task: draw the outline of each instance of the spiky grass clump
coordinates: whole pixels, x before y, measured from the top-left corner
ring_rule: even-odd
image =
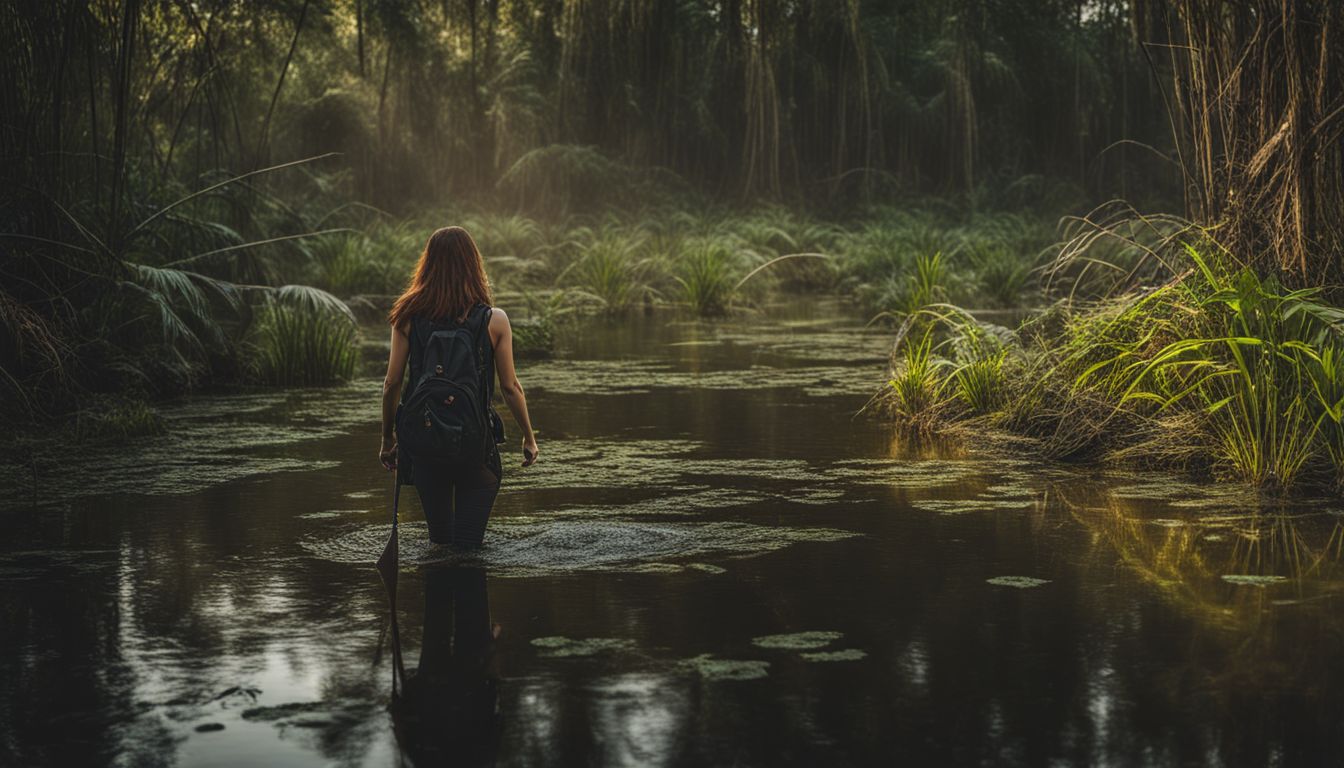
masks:
[[[1097,456],[1164,465],[1210,464],[1228,476],[1259,486],[1290,487],[1308,476],[1328,473],[1344,478],[1344,361],[1344,311],[1323,302],[1318,290],[1290,290],[1239,265],[1214,245],[1201,249],[1187,245],[1183,249],[1187,269],[1158,288],[1078,309],[1065,305],[1027,325],[1008,380],[1005,350],[989,347],[965,356],[950,377],[969,413],[995,413],[1001,426],[1039,438],[1046,454],[1061,457]],[[914,339],[905,353],[915,362],[927,355],[927,339]]]
[[[932,322],[921,322],[906,339],[889,383],[892,412],[901,426],[922,433],[931,432],[944,418],[943,412],[949,402],[946,392],[948,378],[943,374],[948,362],[936,354],[935,327]]]
[[[738,277],[733,253],[724,246],[713,244],[704,244],[693,248],[681,257],[674,279],[679,286],[682,301],[698,314],[705,316],[725,314],[735,294]]]
[[[622,313],[638,302],[651,299],[655,292],[649,279],[657,265],[650,259],[642,255],[643,238],[629,233],[614,234],[610,230],[593,233],[586,231],[588,241],[576,243],[577,257],[557,278],[557,282],[569,288],[571,293],[577,297],[594,303],[609,313]]]
[[[255,352],[256,376],[262,383],[283,386],[308,386],[329,384],[347,380],[353,375],[357,357],[357,328],[354,316],[345,304],[330,294],[305,286],[285,286],[269,294],[255,321],[251,339]]]

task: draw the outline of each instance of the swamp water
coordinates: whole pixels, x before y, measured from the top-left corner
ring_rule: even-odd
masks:
[[[962,447],[902,445],[879,421],[855,416],[882,377],[888,339],[828,305],[782,307],[759,317],[696,324],[658,315],[613,324],[592,320],[566,336],[555,359],[519,364],[540,433],[541,463],[520,471],[511,431],[504,486],[481,555],[459,559],[428,549],[414,491],[404,493],[395,625],[373,564],[389,534],[389,480],[376,463],[378,377],[341,388],[200,398],[169,409],[169,434],[138,447],[94,450],[66,467],[6,469],[0,491],[0,765],[381,765],[446,763],[524,765],[992,764],[997,765],[1338,764],[1344,755],[1344,597],[1340,504],[1326,501],[1269,509],[1243,490],[1162,476],[1062,467]],[[393,707],[393,664],[400,657],[410,674]]]

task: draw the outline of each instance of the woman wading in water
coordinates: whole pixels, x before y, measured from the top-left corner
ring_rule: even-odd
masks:
[[[491,296],[483,262],[474,240],[460,226],[435,230],[420,257],[413,278],[390,312],[391,348],[382,397],[382,440],[379,459],[387,469],[399,471],[399,483],[414,483],[422,503],[432,543],[463,548],[479,547],[503,474],[497,443],[503,440],[503,423],[490,405],[497,373],[501,394],[522,432],[523,467],[533,465],[539,452],[528,414],[524,391],[515,372],[510,321],[502,309],[491,307]],[[403,392],[404,373],[409,362],[410,380]]]

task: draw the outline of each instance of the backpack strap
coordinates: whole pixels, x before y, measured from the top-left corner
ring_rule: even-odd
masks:
[[[490,343],[488,339],[488,325],[493,313],[492,307],[482,303],[473,308],[473,312],[479,312],[475,334],[476,355],[478,366],[478,376],[483,384],[482,393],[483,407],[488,414],[493,396],[493,376],[486,364],[485,348]]]

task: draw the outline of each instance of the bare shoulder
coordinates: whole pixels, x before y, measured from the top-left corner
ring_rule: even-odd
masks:
[[[507,332],[511,331],[509,319],[507,315],[503,309],[498,307],[491,307],[491,313],[487,325],[492,344],[498,344]]]

